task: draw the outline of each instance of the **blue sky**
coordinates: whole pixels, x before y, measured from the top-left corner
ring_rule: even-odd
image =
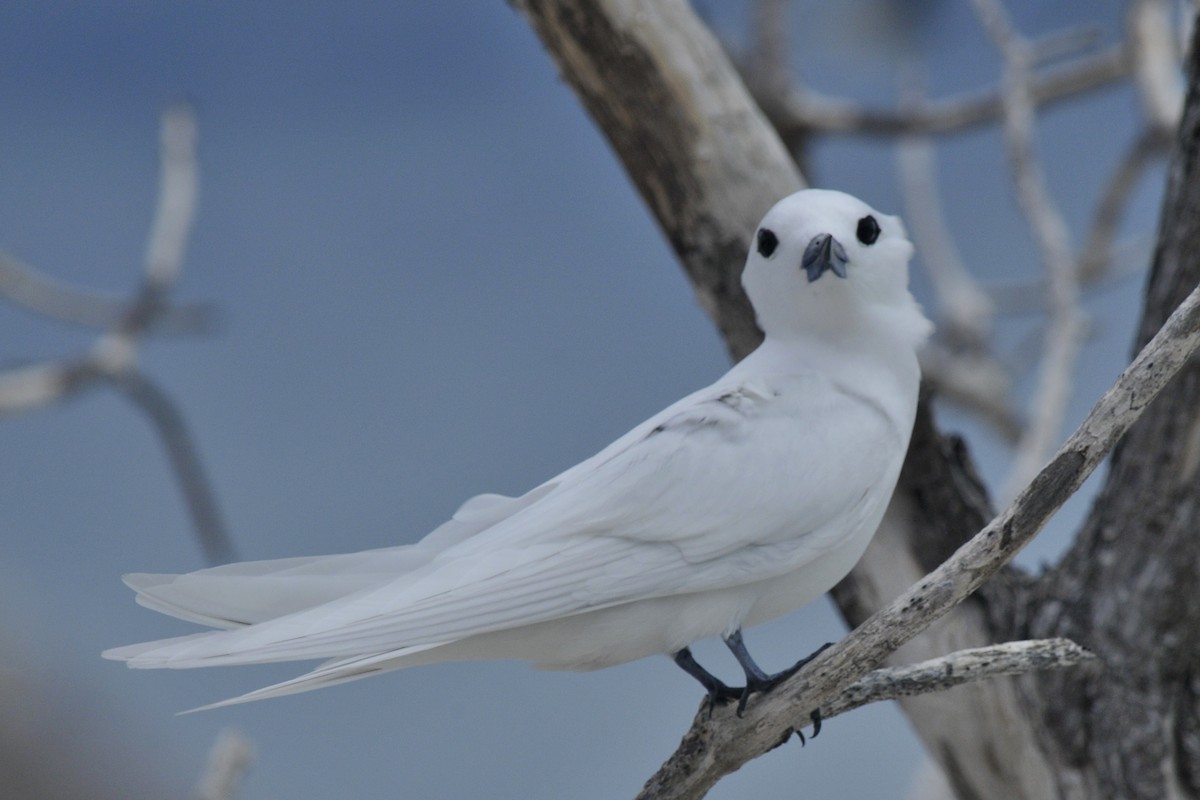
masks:
[[[121,293],[135,286],[156,191],[157,115],[182,96],[198,108],[202,188],[199,213],[178,298],[214,302],[223,322],[212,337],[151,341],[142,364],[178,400],[193,430],[241,555],[247,559],[356,550],[416,540],[478,491],[518,493],[597,450],[629,427],[727,368],[725,352],[640,199],[522,19],[504,3],[129,3],[8,3],[0,20],[0,248],[62,279]],[[97,657],[104,647],[183,632],[183,626],[137,608],[118,577],[128,571],[184,571],[204,566],[158,444],[145,421],[119,398],[100,390],[47,410],[0,421],[0,650],[38,689],[23,700],[35,716],[104,741],[108,754],[91,766],[99,783],[128,767],[164,793],[184,797],[218,731],[233,724],[254,741],[260,757],[241,797],[598,798],[631,795],[673,748],[701,698],[697,686],[663,658],[592,674],[537,673],[520,664],[447,665],[407,671],[299,697],[180,718],[173,713],[295,674],[297,666],[183,673],[130,671]],[[812,87],[882,105],[893,102],[898,64],[919,54],[935,97],[994,84],[997,66],[965,4],[858,2],[802,8],[795,16],[796,64]],[[801,784],[815,796],[896,797],[920,753],[898,712],[880,705],[834,720],[816,743],[771,754],[719,785],[714,798],[785,796]],[[948,139],[939,150],[949,220],[968,261],[987,281],[1035,276],[1033,250],[1018,220],[997,132],[988,129]],[[1135,131],[1136,98],[1119,88],[1045,114],[1039,138],[1051,184],[1078,236],[1098,186]],[[1071,419],[1077,419],[1123,365],[1141,286],[1136,277],[1087,298],[1096,331],[1082,362]],[[884,211],[900,211],[890,144],[855,140],[818,143],[814,183],[857,193]],[[0,365],[71,355],[88,346],[90,335],[0,304]],[[765,666],[784,666],[842,630],[824,601],[746,637]],[[1123,13],[1116,3],[1013,3],[1017,23],[1030,34],[1089,20],[1111,41]],[[1138,194],[1127,229],[1151,234],[1160,190],[1157,172]],[[1003,476],[1006,453],[987,433],[967,428],[989,478]],[[731,40],[744,29],[743,3],[698,4]],[[1082,500],[1065,513],[1058,539],[1036,544],[1026,563],[1053,555]],[[1036,323],[1019,317],[1001,331],[1012,350]],[[714,646],[699,653],[733,670]]]

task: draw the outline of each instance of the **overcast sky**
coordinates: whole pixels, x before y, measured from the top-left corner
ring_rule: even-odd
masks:
[[[158,113],[180,97],[198,108],[202,200],[178,298],[217,305],[221,330],[205,338],[153,340],[143,351],[143,367],[176,398],[190,423],[242,558],[353,551],[416,540],[476,492],[519,493],[590,454],[661,407],[716,378],[729,364],[723,347],[630,182],[522,19],[504,3],[41,2],[0,7],[0,248],[60,279],[121,293],[136,285],[156,189]],[[192,672],[135,672],[98,658],[102,648],[186,631],[186,626],[138,608],[118,577],[128,571],[187,571],[204,565],[161,451],[146,422],[120,398],[101,390],[48,410],[0,421],[0,659],[38,686],[22,702],[36,716],[106,742],[95,780],[133,768],[183,798],[219,729],[234,725],[253,741],[260,757],[242,798],[608,798],[630,796],[672,750],[702,696],[698,685],[663,658],[592,674],[538,673],[521,664],[493,663],[424,667],[301,696],[176,718],[173,713],[294,675],[303,665]],[[930,93],[938,97],[995,84],[998,67],[965,3],[856,1],[794,14],[796,65],[813,88],[883,106],[893,102],[902,65],[923,63]],[[832,721],[810,746],[782,748],[721,783],[713,797],[898,797],[920,753],[897,711],[881,704]],[[997,132],[988,129],[948,139],[938,152],[950,222],[970,266],[992,283],[1030,279],[1038,269],[1018,220]],[[1039,137],[1050,181],[1077,235],[1099,185],[1135,132],[1136,98],[1120,88],[1046,114]],[[1077,420],[1124,364],[1140,287],[1136,276],[1087,298],[1095,323],[1070,414]],[[890,144],[857,140],[818,144],[812,182],[856,193],[885,212],[901,212]],[[781,668],[843,631],[825,600],[747,634],[749,646],[767,668]],[[86,349],[91,335],[0,304],[0,366],[71,355]],[[1012,3],[1020,28],[1034,35],[1079,22],[1096,22],[1101,42],[1114,40],[1123,10],[1117,2],[1030,3]],[[1152,234],[1160,189],[1158,172],[1140,191],[1126,229]],[[744,4],[709,1],[697,5],[733,41],[744,30]],[[968,434],[990,480],[1004,475],[1005,449],[973,427]],[[1020,316],[1004,326],[1004,346],[1017,355],[1037,320]],[[734,679],[734,664],[710,643],[698,653]],[[1036,544],[1024,563],[1053,556],[1062,536]],[[1059,529],[1085,506],[1075,500]]]

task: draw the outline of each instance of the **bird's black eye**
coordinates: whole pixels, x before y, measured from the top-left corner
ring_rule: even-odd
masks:
[[[774,232],[768,229],[763,228],[758,231],[757,236],[757,250],[759,254],[766,258],[770,258],[775,251],[778,245],[778,239]]]
[[[873,216],[869,215],[859,220],[857,226],[856,234],[858,241],[865,245],[872,245],[878,238],[881,232],[881,228],[876,220]]]

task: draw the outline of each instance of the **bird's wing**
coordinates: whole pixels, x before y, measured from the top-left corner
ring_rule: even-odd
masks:
[[[383,548],[345,554],[288,558],[234,563],[183,574],[132,573],[124,576],[125,583],[137,592],[136,602],[157,612],[210,627],[232,629],[302,611],[392,581],[428,563],[442,550],[456,544],[537,501],[554,487],[548,483],[518,498],[486,493],[468,499],[448,520],[416,544]]]
[[[753,384],[718,384],[671,407],[597,455],[535,491],[535,500],[438,552],[432,559],[398,579],[319,606],[243,628],[192,638],[159,649],[144,645],[108,655],[130,659],[132,666],[181,667],[349,656],[431,645],[654,597],[726,588],[765,579],[808,563],[850,535],[874,490],[888,493],[906,437],[870,399],[847,394],[822,377],[810,375]]]

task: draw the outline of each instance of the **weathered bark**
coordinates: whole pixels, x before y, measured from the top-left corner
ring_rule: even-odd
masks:
[[[1194,359],[1119,446],[1104,492],[1072,551],[1056,569],[1037,579],[1006,570],[969,601],[896,653],[893,662],[929,658],[952,650],[1020,637],[1066,636],[1098,651],[1108,670],[1062,670],[1038,679],[1004,680],[902,702],[922,738],[962,798],[1135,797],[1200,796],[1200,725],[1196,714],[1200,671],[1193,668],[1200,604],[1195,598],[1200,530],[1197,472],[1200,456],[1200,368]],[[515,0],[610,141],[683,262],[704,308],[712,315],[736,359],[760,339],[737,279],[750,233],[763,209],[801,184],[799,176],[719,48],[682,0]],[[850,622],[856,625],[943,559],[992,516],[963,444],[938,434],[925,398],[894,504],[864,561],[834,594]],[[1200,95],[1194,61],[1188,98],[1138,343],[1147,341],[1200,276]]]
[[[762,216],[777,199],[803,188],[803,179],[779,139],[751,98],[716,40],[685,3],[612,0],[513,0],[550,50],[562,74],[606,136],[682,262],[702,306],[713,318],[735,360],[747,355],[762,339],[743,291],[739,278],[751,235]]]
[[[1056,749],[1064,771],[1060,779],[1061,797],[1163,798],[1200,796],[1200,594],[1200,480],[1200,359],[1194,358],[1152,404],[1115,451],[1106,484],[1068,554],[1024,595],[1003,635],[1034,631],[1068,636],[1096,651],[1107,669],[1028,681],[1028,703],[1044,722],[1043,747]],[[1200,281],[1200,60],[1193,40],[1187,101],[1171,165],[1153,264],[1135,347],[1140,347]]]

